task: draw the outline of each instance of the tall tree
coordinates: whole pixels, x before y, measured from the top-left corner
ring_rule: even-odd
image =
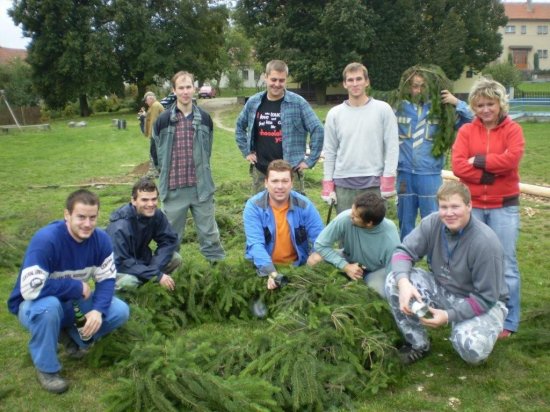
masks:
[[[113,45],[108,30],[108,18],[104,2],[99,0],[14,0],[12,8],[8,12],[16,24],[22,24],[24,36],[31,37],[27,60],[33,69],[33,83],[39,93],[48,105],[53,108],[61,108],[69,101],[79,98],[81,116],[87,116],[91,113],[88,104],[88,95],[112,91],[119,83],[118,68],[113,57]]]
[[[416,0],[370,0],[368,3],[373,13],[373,17],[369,23],[375,28],[372,40],[364,56],[364,61],[369,71],[371,86],[377,90],[388,90],[396,88],[404,69],[415,64],[418,60],[418,43],[420,28]]]
[[[364,62],[369,69],[373,86],[382,90],[397,88],[401,74],[406,68],[418,64],[436,64],[442,67],[450,79],[457,79],[465,67],[470,66],[479,69],[495,59],[501,53],[500,36],[497,29],[506,23],[503,6],[496,0],[339,0],[305,1],[289,0],[278,2],[269,2],[262,0],[239,0],[237,6],[238,20],[253,38],[260,57],[264,60],[278,57],[286,59],[296,80],[303,82],[312,82],[320,88],[327,84],[340,81],[339,74],[346,63],[355,60]]]
[[[372,16],[362,0],[327,0],[317,1],[289,0],[281,2],[269,2],[261,0],[240,0],[237,5],[236,18],[248,35],[255,39],[258,56],[264,62],[277,58],[285,60],[289,66],[293,80],[311,84],[315,90],[319,102],[323,102],[326,96],[325,92],[327,85],[341,81],[341,72],[345,63],[359,60],[366,51],[374,32],[368,23]]]
[[[141,2],[130,0],[118,0],[112,7],[114,16],[112,30],[116,45],[116,51],[125,81],[138,85],[138,98],[143,95],[147,85],[163,82],[179,70],[186,70],[192,72],[198,80],[214,77],[220,64],[219,58],[224,42],[224,29],[227,24],[227,8],[223,5],[210,4],[207,0],[149,0]]]
[[[32,74],[30,66],[25,62],[18,58],[17,58],[4,65],[0,65],[0,90],[4,90],[5,95],[11,105],[18,106],[35,106],[39,104],[39,99],[32,86]]]

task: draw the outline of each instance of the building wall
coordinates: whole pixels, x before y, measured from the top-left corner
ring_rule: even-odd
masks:
[[[527,1],[524,3],[516,3],[504,4],[507,16],[509,20],[506,27],[500,28],[499,31],[502,35],[503,52],[499,60],[502,62],[508,61],[511,54],[513,63],[521,70],[534,70],[534,53],[539,52],[539,68],[542,70],[550,70],[550,4]]]

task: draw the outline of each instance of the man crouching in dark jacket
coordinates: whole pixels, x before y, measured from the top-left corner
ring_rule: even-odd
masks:
[[[159,193],[156,185],[153,181],[143,177],[133,186],[131,202],[114,211],[110,217],[110,222],[106,230],[112,240],[117,271],[116,290],[135,288],[150,280],[158,281],[160,285],[171,291],[175,289],[175,282],[170,274],[182,264],[182,258],[176,251],[178,244],[177,234],[173,231],[164,213],[157,209]],[[152,240],[156,243],[157,247],[154,253],[149,246]]]

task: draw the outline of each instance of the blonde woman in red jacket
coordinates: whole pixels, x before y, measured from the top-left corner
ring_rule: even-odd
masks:
[[[508,116],[508,101],[505,88],[498,82],[487,78],[482,78],[474,84],[469,96],[469,104],[475,115],[474,121],[460,128],[452,150],[452,168],[455,175],[468,186],[472,195],[473,215],[491,227],[500,239],[505,252],[505,278],[510,296],[507,306],[508,312],[503,331],[499,335],[499,339],[507,338],[518,329],[520,317],[520,275],[516,255],[516,244],[519,232],[519,164],[524,152],[524,140],[522,128]]]

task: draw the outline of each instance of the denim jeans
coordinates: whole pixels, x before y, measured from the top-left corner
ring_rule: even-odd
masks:
[[[50,296],[30,301],[24,301],[20,304],[18,316],[20,322],[30,333],[29,350],[35,367],[42,372],[51,373],[59,372],[61,368],[57,354],[57,347],[60,330],[65,329],[71,337],[80,347],[84,348],[88,346],[90,342],[85,343],[81,340],[78,332],[74,324],[74,309],[71,301],[61,302],[57,297]],[[129,317],[129,306],[119,298],[113,297],[107,316],[103,316],[103,322],[98,332],[93,336],[92,341],[96,341],[126,323]],[[93,301],[91,296],[88,300],[79,300],[81,311],[86,313],[92,310]]]
[[[397,189],[398,203],[397,211],[398,215],[401,241],[415,228],[418,211],[419,209],[421,219],[438,210],[437,196],[437,191],[442,183],[442,178],[440,174],[436,175],[421,175],[404,172],[399,171],[396,184]]]
[[[164,210],[173,229],[178,235],[180,244],[184,236],[188,212],[190,210],[194,220],[200,246],[200,250],[204,257],[209,261],[217,261],[225,259],[225,253],[220,240],[220,235],[215,217],[215,212],[214,197],[212,196],[202,202],[198,200],[197,186],[192,186],[169,190],[163,206]]]
[[[508,315],[504,323],[504,328],[514,332],[518,330],[520,319],[520,293],[521,285],[520,276],[516,254],[516,245],[520,227],[519,206],[508,206],[508,207],[489,209],[480,209],[476,208],[472,209],[472,213],[475,217],[488,225],[496,234],[500,240],[504,250],[504,256],[505,262],[504,269],[505,281],[509,290],[509,299],[507,303]]]

